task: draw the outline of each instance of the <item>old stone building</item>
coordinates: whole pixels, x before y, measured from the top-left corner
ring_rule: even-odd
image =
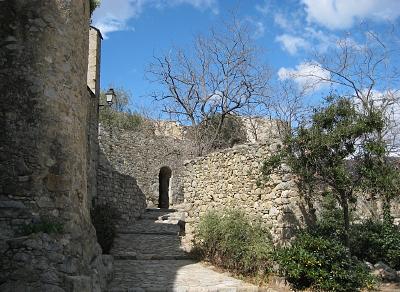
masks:
[[[100,37],[97,31],[89,28],[89,0],[58,1],[42,0],[23,1],[8,0],[0,2],[0,94],[1,98],[0,131],[0,291],[103,291],[112,271],[112,258],[102,255],[90,217],[91,198],[96,191],[98,72]],[[93,53],[88,66],[88,49]]]

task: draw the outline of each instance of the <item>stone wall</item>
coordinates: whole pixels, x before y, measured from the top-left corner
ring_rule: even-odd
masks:
[[[216,209],[232,208],[241,210],[252,216],[256,216],[262,219],[264,223],[271,227],[271,232],[275,242],[285,241],[291,237],[295,228],[304,224],[308,216],[305,208],[301,202],[294,177],[286,166],[282,166],[280,171],[272,174],[270,180],[261,183],[261,167],[264,160],[278,149],[279,140],[272,139],[266,143],[239,145],[227,150],[210,154],[205,157],[201,157],[185,162],[184,189],[184,196],[187,210],[186,229],[188,240],[193,235],[193,231],[201,216],[209,210]]]
[[[146,208],[146,199],[135,178],[129,175],[124,174],[115,169],[113,165],[106,156],[103,151],[100,150],[97,173],[97,180],[98,184],[97,193],[95,204],[103,205],[106,204],[115,208],[120,216],[121,216],[122,224],[131,222],[142,215]]]
[[[222,210],[226,208],[230,208],[242,210],[248,215],[261,218],[264,223],[271,228],[271,233],[275,243],[285,243],[291,238],[297,228],[316,221],[316,216],[321,212],[321,202],[320,198],[305,199],[299,191],[296,178],[291,172],[289,167],[283,164],[267,178],[262,178],[261,169],[264,160],[276,152],[280,144],[279,139],[272,139],[265,143],[257,143],[238,146],[191,160],[185,162],[185,171],[183,177],[185,207],[187,212],[186,225],[186,241],[189,245],[200,218],[209,210]],[[357,220],[364,220],[369,218],[382,219],[382,202],[369,194],[357,194],[357,204],[351,206]],[[395,224],[400,224],[400,199],[393,200],[391,213]]]
[[[0,265],[0,291],[100,291],[104,287],[110,267],[110,258],[102,256],[90,218],[88,187],[88,119],[90,96],[87,88],[89,0],[56,1],[50,0],[7,0],[0,2],[0,104]],[[45,231],[45,224],[52,226],[62,226],[64,230],[49,234],[39,231]],[[31,233],[36,228],[38,232]]]
[[[99,134],[99,141],[101,150],[112,169],[113,169],[121,174],[136,180],[138,185],[137,196],[145,195],[147,206],[158,206],[159,196],[159,177],[160,169],[166,166],[170,168],[172,172],[172,176],[170,180],[169,202],[171,205],[179,203],[183,201],[182,182],[183,161],[191,157],[190,144],[180,139],[171,136],[167,137],[160,134],[156,135],[153,129],[133,131],[110,128],[101,128]],[[99,200],[111,200],[112,197],[121,198],[120,191],[110,189],[110,181],[107,177],[107,166],[101,168],[98,177],[98,194]],[[125,195],[131,197],[131,191]]]
[[[90,27],[89,32],[88,66],[87,75],[87,83],[90,95],[88,99],[89,103],[88,104],[87,122],[88,144],[87,150],[88,166],[88,184],[88,205],[91,206],[93,200],[96,196],[97,192],[97,172],[99,155],[98,136],[99,110],[100,86],[100,78],[101,44],[102,37],[100,31],[93,27]]]

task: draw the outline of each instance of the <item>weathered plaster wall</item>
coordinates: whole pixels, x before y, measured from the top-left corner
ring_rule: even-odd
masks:
[[[261,177],[261,167],[264,160],[278,149],[279,140],[272,139],[267,143],[239,145],[220,152],[216,152],[204,157],[200,157],[186,162],[184,180],[184,196],[187,210],[186,231],[189,239],[193,235],[193,231],[201,216],[211,209],[235,208],[260,218],[271,228],[271,232],[275,241],[283,241],[291,237],[295,227],[304,224],[306,217],[305,209],[301,203],[295,179],[284,164],[281,171],[274,173],[268,181],[260,183]]]
[[[189,144],[182,140],[172,137],[166,137],[162,135],[157,135],[151,130],[128,131],[111,128],[106,129],[101,128],[99,134],[100,149],[113,169],[121,174],[134,178],[137,182],[139,188],[138,195],[145,194],[147,206],[158,206],[159,192],[159,175],[160,169],[164,166],[168,166],[172,171],[172,175],[170,183],[170,204],[175,204],[183,201],[182,182],[183,161],[191,156],[190,148]],[[106,167],[104,167],[98,177],[98,197],[114,197],[115,191],[110,192],[108,180],[103,178],[107,175]],[[129,192],[126,196],[130,196]]]
[[[50,0],[0,0],[0,108],[0,268],[0,291],[98,291],[105,286],[106,275],[110,268],[110,258],[101,257],[94,230],[90,220],[88,188],[87,182],[88,174],[88,106],[90,98],[86,82],[87,72],[89,0],[54,1]],[[56,234],[22,234],[23,226],[31,226],[46,219],[63,224],[63,232]]]

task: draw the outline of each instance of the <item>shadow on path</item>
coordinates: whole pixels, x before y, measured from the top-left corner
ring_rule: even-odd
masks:
[[[234,291],[258,291],[257,287],[245,284],[241,281],[214,271],[190,259],[189,255],[182,249],[179,235],[182,231],[180,222],[184,221],[183,212],[169,209],[148,209],[142,217],[131,225],[120,226],[111,254],[115,257],[115,276],[109,287],[109,291],[217,291],[225,290]]]

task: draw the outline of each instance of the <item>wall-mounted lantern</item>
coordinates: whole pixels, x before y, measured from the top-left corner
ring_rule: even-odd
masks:
[[[109,106],[113,105],[112,104],[114,99],[115,99],[116,95],[113,88],[111,88],[106,92],[105,96],[106,94],[106,100]]]
[[[111,88],[105,93],[106,99],[106,103],[107,101],[108,106],[111,106],[112,105],[114,100],[116,96],[115,92],[113,88]],[[103,104],[99,104],[99,108],[101,106],[106,106]]]

